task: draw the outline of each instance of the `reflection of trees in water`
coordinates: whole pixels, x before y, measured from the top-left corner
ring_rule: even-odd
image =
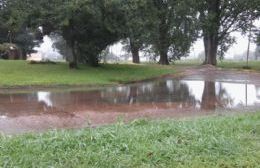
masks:
[[[216,102],[217,102],[216,91],[215,82],[211,82],[205,81],[203,94],[201,104],[201,109],[206,110],[210,110],[215,109],[217,105]]]
[[[218,83],[218,88],[216,88],[216,83],[214,82],[209,81],[205,81],[204,89],[202,98],[201,103],[201,109],[204,110],[214,110],[218,107],[229,107],[233,104],[233,100],[228,94],[226,90],[222,85],[221,83]]]
[[[97,109],[105,107],[108,108],[114,108],[117,104],[128,105],[139,105],[143,103],[149,104],[158,103],[164,104],[173,108],[175,107],[190,108],[200,108],[204,110],[214,110],[218,107],[223,107],[230,108],[234,106],[234,100],[229,93],[225,84],[220,82],[213,82],[205,81],[204,88],[197,87],[189,84],[189,82],[173,80],[164,80],[166,81],[161,81],[138,84],[129,85],[114,87],[105,88],[101,90],[85,91],[59,92],[55,93],[51,93],[50,97],[50,101],[53,103],[53,107],[63,111],[79,111],[87,109]],[[202,98],[198,97],[191,92],[197,89],[201,90],[197,92],[203,92]],[[260,87],[258,87],[258,94],[260,90]]]
[[[105,106],[108,107],[112,105],[122,104],[137,105],[144,103],[150,104],[156,103],[160,103],[170,105],[174,105],[171,107],[194,108],[200,108],[204,110],[214,110],[218,107],[223,107],[230,108],[234,106],[234,100],[229,94],[227,89],[224,84],[220,82],[214,83],[216,82],[205,81],[204,87],[202,91],[203,93],[201,99],[196,97],[192,92],[192,90],[200,89],[193,86],[186,82],[181,81],[169,80],[164,81],[146,83],[130,85],[117,87],[113,87],[105,88],[101,90],[87,91],[66,92],[62,93],[52,93],[50,98],[54,106],[54,107],[67,111],[73,110],[74,111],[81,110],[85,108],[90,108],[97,109]],[[258,86],[258,93],[260,91]]]
[[[218,106],[223,107],[232,107],[234,103],[234,101],[228,93],[226,89],[227,88],[224,88],[222,83],[218,83],[218,88],[219,86],[217,94]]]
[[[0,101],[2,102],[0,106],[0,116],[14,117],[23,116],[37,115],[48,114],[57,115],[55,116],[63,117],[72,116],[65,111],[64,111],[53,106],[53,100],[54,100],[51,93],[47,92],[38,92],[40,93],[34,92],[36,93],[25,93],[19,94],[1,95],[0,93]],[[59,98],[63,97],[64,96],[59,96]]]
[[[165,81],[161,81],[139,84],[116,87],[105,88],[101,90],[87,91],[59,92],[47,94],[42,94],[41,99],[37,93],[23,94],[0,95],[0,115],[16,116],[19,115],[37,115],[49,113],[57,115],[63,115],[68,112],[79,111],[88,109],[97,110],[104,108],[111,109],[115,108],[117,104],[128,105],[138,105],[143,103],[147,105],[157,103],[168,106],[172,108],[200,108],[204,110],[213,110],[219,107],[233,107],[234,101],[228,93],[225,87],[222,83],[209,82],[205,82],[202,98],[197,98],[192,92],[192,90],[201,89],[200,87],[197,88],[184,81],[167,80]],[[260,87],[256,87],[258,99],[260,95]]]
[[[154,82],[149,83],[137,84],[125,86],[105,88],[106,89],[87,92],[77,91],[79,92],[55,93],[50,96],[55,107],[71,109],[76,111],[78,107],[81,108],[85,108],[102,107],[103,104],[107,106],[112,105],[123,104],[136,105],[144,103],[164,103],[169,105],[174,104],[174,107],[188,108],[190,107],[195,108],[200,107],[205,110],[213,110],[219,107],[228,107],[233,104],[233,100],[228,94],[226,90],[221,83],[209,82],[205,82],[202,99],[196,99],[195,95],[189,91],[197,88],[190,88],[191,86],[185,82],[172,80],[168,80],[164,81]]]
[[[36,109],[43,109],[43,105],[39,105],[37,98],[37,94],[33,93],[28,93],[30,94],[0,94],[0,103],[1,101],[0,108],[0,115],[3,116],[16,116],[20,114],[22,115],[25,114],[32,114],[36,112],[35,108]],[[34,110],[31,110],[32,109]]]
[[[195,105],[196,103],[195,97],[189,92],[189,88],[188,85],[179,81],[168,80],[166,81],[162,81],[155,83],[150,83],[139,85],[133,85],[125,87],[121,87],[120,89],[116,88],[105,90],[101,92],[102,97],[102,101],[109,103],[112,103],[119,104],[117,103],[126,104],[151,103],[167,103],[171,102],[174,103],[178,103],[179,105],[186,106]]]

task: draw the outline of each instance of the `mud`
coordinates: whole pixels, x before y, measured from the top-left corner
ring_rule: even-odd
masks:
[[[128,122],[140,118],[158,119],[165,118],[174,118],[193,117],[205,115],[217,114],[223,111],[227,113],[235,110],[240,111],[255,110],[260,107],[260,73],[252,72],[229,70],[223,70],[208,66],[204,66],[201,68],[194,68],[185,70],[182,76],[174,77],[166,76],[160,79],[112,87],[92,88],[90,90],[87,88],[57,90],[53,89],[19,91],[10,89],[0,91],[0,132],[10,134],[14,134],[28,132],[39,132],[54,129],[63,129],[93,127],[114,123],[120,120]]]

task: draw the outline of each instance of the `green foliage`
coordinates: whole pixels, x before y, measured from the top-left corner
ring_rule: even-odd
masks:
[[[130,39],[130,43],[128,40],[124,43],[129,43],[128,50],[130,51],[131,47],[135,47],[139,50],[140,50],[147,45],[150,33],[154,31],[155,28],[157,23],[154,19],[155,15],[152,6],[152,1],[144,0],[134,0],[130,1],[121,1],[121,7],[124,12],[125,24],[122,33],[124,37]],[[129,46],[132,44],[134,46]]]
[[[67,44],[72,50],[74,62],[79,60],[83,63],[89,63],[93,65],[97,65],[99,60],[99,55],[106,47],[123,38],[129,38],[131,42],[131,45],[137,49],[141,49],[144,44],[154,46],[156,52],[160,54],[161,49],[165,53],[171,53],[170,59],[177,59],[186,54],[188,51],[191,44],[195,39],[196,31],[194,24],[196,15],[193,10],[185,5],[186,1],[177,1],[167,2],[165,7],[161,6],[163,2],[156,2],[144,0],[124,1],[120,0],[108,1],[99,1],[87,0],[85,1],[70,1],[54,2],[48,5],[50,6],[37,11],[44,11],[39,16],[46,19],[41,23],[48,32],[54,31],[61,33]],[[157,44],[165,44],[159,46]],[[167,29],[160,29],[164,27]]]
[[[118,3],[117,1],[102,1],[88,0],[82,1],[75,0],[71,1],[53,1],[47,5],[44,5],[45,1],[40,5],[38,11],[40,11],[37,17],[40,18],[38,24],[43,26],[44,33],[49,34],[50,32],[54,32],[60,34],[65,40],[67,45],[71,48],[73,57],[70,61],[76,64],[80,61],[82,63],[88,63],[94,66],[97,66],[99,62],[99,54],[109,45],[119,40],[119,35],[118,30],[120,27],[122,19],[121,18],[121,11],[116,7]]]
[[[76,65],[78,62],[83,63],[88,63],[92,65],[97,66],[100,60],[100,56],[103,50],[108,46],[122,39],[129,39],[132,52],[137,53],[141,49],[145,47],[156,56],[160,55],[160,63],[165,64],[169,64],[169,60],[175,60],[187,55],[192,44],[198,36],[199,31],[204,38],[206,58],[206,63],[216,64],[216,57],[217,53],[222,57],[227,50],[236,40],[229,35],[234,31],[241,31],[245,34],[251,26],[252,21],[260,17],[259,0],[231,0],[227,1],[213,0],[174,0],[170,1],[160,0],[133,0],[129,1],[121,0],[58,0],[45,2],[47,0],[28,0],[24,1],[18,0],[2,0],[0,5],[0,42],[12,41],[26,52],[32,52],[36,32],[35,31],[39,26],[43,26],[43,34],[48,34],[55,33],[61,35],[65,41],[66,48],[72,52],[67,60]]]
[[[37,133],[25,135],[13,136],[0,136],[0,167],[107,167],[190,167],[258,167],[260,163],[260,145],[259,141],[260,135],[260,127],[259,123],[260,117],[260,113],[254,113],[235,116],[228,116],[208,117],[197,119],[192,119],[177,121],[170,120],[160,121],[144,121],[146,120],[135,121],[127,125],[121,124],[99,128],[74,131],[53,131],[46,133]]]
[[[157,23],[156,26],[155,31],[151,32],[151,36],[148,37],[155,50],[160,56],[167,54],[170,60],[176,60],[183,56],[185,56],[189,51],[191,45],[197,37],[196,24],[196,11],[186,4],[189,4],[189,0],[182,1],[178,0],[170,1],[158,0],[153,1],[153,11],[155,14],[154,22]]]
[[[235,39],[231,37],[231,32],[239,31],[244,33],[248,31],[252,25],[252,22],[260,17],[259,12],[260,0],[245,1],[247,0],[230,0],[226,1],[214,0],[194,0],[193,6],[198,9],[199,15],[199,26],[202,31],[202,35],[204,39],[206,58],[205,63],[216,65],[217,56],[216,58],[217,53],[219,54],[220,58],[223,57],[224,53],[228,50],[233,43],[235,43]]]
[[[33,51],[33,47],[39,43],[41,41],[36,41],[37,39],[36,40],[37,29],[33,30],[29,28],[29,14],[28,9],[30,6],[28,2],[27,1],[11,0],[5,0],[1,3],[5,3],[4,4],[0,9],[0,43],[13,43],[17,45],[23,52],[23,55],[26,56],[26,54],[34,52]]]

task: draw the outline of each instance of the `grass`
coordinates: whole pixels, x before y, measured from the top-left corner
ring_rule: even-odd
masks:
[[[241,70],[245,68],[243,67],[247,67],[245,66],[247,65],[245,61],[222,61],[224,62],[219,62],[219,65],[218,66],[222,68],[229,69],[237,69]],[[250,61],[249,64],[250,70],[259,71],[260,71],[260,61]]]
[[[49,64],[44,65],[38,64],[29,64],[24,61],[8,61],[0,60],[0,87],[33,86],[42,86],[65,85],[102,85],[122,83],[147,79],[164,75],[177,73],[186,67],[192,67],[201,65],[201,61],[195,60],[181,61],[177,61],[175,65],[169,66],[162,66],[154,64],[133,65],[129,64],[115,64],[101,65],[100,67],[96,68],[91,67],[82,65],[79,70],[69,70],[67,63],[60,63],[55,65]],[[223,68],[230,69],[242,69],[246,64],[245,62],[226,61],[220,62],[218,66]],[[252,61],[248,63],[251,68],[251,70],[260,71],[260,61]]]
[[[247,70],[246,65],[247,65],[246,61],[233,61],[226,60],[222,61],[218,61],[218,67],[220,67],[226,69],[232,69],[245,70],[260,71],[260,61],[249,61],[249,65],[248,63],[249,68]],[[178,61],[177,60],[176,65],[181,66],[198,66],[202,65],[203,61],[196,59],[191,59],[187,60],[184,60]]]
[[[111,65],[103,65],[97,68],[90,67],[82,65],[79,70],[69,70],[68,65],[64,63],[60,63],[56,65],[33,65],[29,64],[24,61],[6,61],[0,60],[0,86],[4,86],[10,87],[15,86],[48,85],[98,85],[113,84],[121,82],[127,82],[146,79],[163,75],[176,73],[176,69],[172,66],[148,65],[121,65],[117,64]]]
[[[40,134],[33,134],[14,136],[0,136],[0,167],[85,167],[154,167],[196,167],[200,168],[207,167],[259,167],[260,163],[260,113],[252,113],[249,114],[208,117],[196,119],[154,121],[138,120],[126,125],[119,123],[115,125],[94,129],[87,129],[75,131],[56,131]]]

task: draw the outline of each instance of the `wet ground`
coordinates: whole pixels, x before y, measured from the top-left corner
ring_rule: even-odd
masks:
[[[29,91],[23,92],[15,90],[4,90],[0,91],[0,132],[11,134],[35,131],[43,131],[51,129],[72,128],[81,128],[91,126],[98,126],[117,122],[118,120],[129,121],[140,118],[150,118],[154,119],[167,118],[193,117],[197,116],[214,114],[220,112],[229,112],[233,110],[245,110],[249,109],[257,110],[260,106],[260,73],[240,71],[226,71],[208,66],[200,68],[195,68],[186,70],[182,77],[174,78],[169,77],[158,80],[125,85],[88,90],[84,88],[73,90],[50,90]]]

